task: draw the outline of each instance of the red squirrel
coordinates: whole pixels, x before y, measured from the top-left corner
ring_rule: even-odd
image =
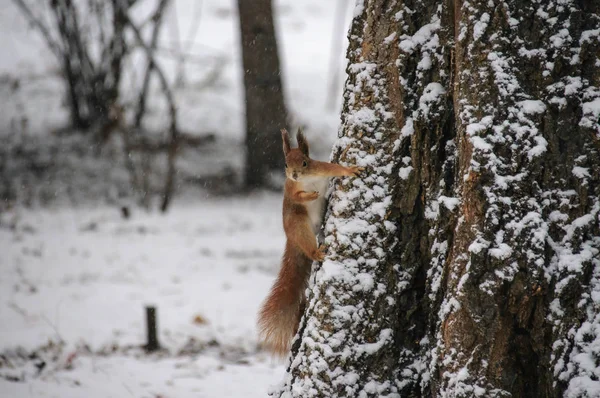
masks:
[[[317,202],[320,192],[311,189],[315,177],[327,182],[326,177],[345,176],[355,176],[364,169],[355,166],[347,167],[336,164],[314,160],[309,157],[309,146],[300,129],[297,135],[298,148],[291,148],[290,139],[287,131],[283,128],[282,133],[286,177],[283,204],[283,225],[287,240],[278,276],[259,313],[258,325],[261,338],[265,347],[276,355],[283,356],[289,351],[291,342],[297,331],[305,305],[305,293],[313,261],[321,261],[325,258],[324,247],[317,247],[316,233],[321,223],[311,218],[309,206]],[[320,213],[320,208],[315,211]]]

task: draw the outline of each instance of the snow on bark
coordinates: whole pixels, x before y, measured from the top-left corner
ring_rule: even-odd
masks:
[[[496,6],[484,1],[465,3],[460,11],[461,31],[467,32],[457,44],[458,63],[462,64],[456,112],[460,125],[466,126],[466,139],[473,149],[470,162],[462,174],[469,183],[483,186],[481,205],[485,211],[482,218],[459,226],[476,234],[470,247],[480,247],[472,253],[460,279],[475,282],[491,297],[503,297],[508,292],[508,305],[498,302],[487,310],[497,312],[490,322],[488,314],[469,308],[464,312],[451,312],[448,319],[479,324],[481,334],[474,344],[492,347],[492,354],[510,349],[510,341],[486,341],[502,318],[514,324],[512,332],[502,328],[504,334],[517,339],[514,348],[544,360],[549,351],[542,341],[548,334],[541,315],[552,325],[550,362],[554,367],[553,375],[529,374],[532,380],[548,377],[556,391],[565,388],[565,396],[574,397],[600,391],[598,302],[592,298],[599,289],[597,275],[600,265],[598,169],[600,165],[596,141],[597,127],[588,121],[596,113],[586,107],[598,99],[598,41],[592,43],[587,39],[595,34],[599,16],[571,2],[549,2],[542,4],[515,1]],[[491,388],[503,386],[504,394],[511,392],[504,381],[507,366],[527,366],[517,360],[502,359],[490,365],[488,355],[479,355],[470,347],[442,338],[438,342],[439,352],[451,347],[450,355],[444,355],[445,370],[450,376],[440,389],[440,395],[457,395],[457,387],[488,384]],[[491,20],[495,27],[481,34],[475,25],[470,36],[471,19]],[[462,292],[460,283],[455,291],[447,291],[461,304],[471,302],[476,295]],[[465,376],[458,376],[478,359],[487,363]],[[523,386],[521,391],[541,391],[542,386]],[[549,310],[540,313],[547,300],[553,300]],[[578,114],[583,116],[577,124],[569,119]],[[495,365],[500,377],[489,371]],[[538,9],[532,21],[530,9]],[[478,87],[477,95],[472,94],[472,87]],[[590,168],[597,171],[593,177],[589,173]]]
[[[349,61],[341,133],[332,158],[367,168],[359,179],[337,179],[333,185],[325,224],[326,262],[315,267],[314,282],[308,292],[309,304],[294,347],[284,383],[273,394],[277,396],[430,396],[453,397],[555,396],[580,397],[600,394],[600,46],[600,4],[567,1],[458,2],[365,0],[358,3],[350,35]]]
[[[334,150],[334,159],[343,164],[355,164],[365,168],[361,178],[343,178],[335,180],[324,227],[327,258],[315,271],[314,281],[309,289],[307,310],[300,333],[297,350],[292,356],[290,369],[284,384],[274,395],[285,397],[338,396],[364,396],[399,397],[396,383],[400,372],[391,356],[387,362],[381,360],[394,346],[394,326],[397,321],[394,309],[399,289],[406,285],[401,278],[387,278],[398,266],[392,258],[397,242],[395,222],[389,221],[394,199],[393,185],[399,173],[395,163],[399,139],[398,128],[388,94],[389,79],[376,62],[368,61],[362,56],[365,43],[358,45],[365,21],[374,10],[366,5],[359,4],[356,9],[355,20],[350,33],[354,45],[349,50],[348,80],[345,87],[345,105],[339,139]],[[386,34],[382,39],[383,44],[397,43],[397,38]]]

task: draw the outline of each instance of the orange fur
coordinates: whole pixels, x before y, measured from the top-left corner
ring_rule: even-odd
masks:
[[[266,348],[278,356],[285,356],[290,348],[290,344],[297,330],[304,304],[304,292],[310,272],[312,261],[301,252],[295,245],[288,241],[286,245],[279,274],[268,296],[263,305],[259,315],[259,323],[260,333]]]
[[[309,146],[301,132],[298,133],[298,148],[292,149],[287,131],[282,130],[283,148],[286,158],[286,179],[283,204],[283,225],[287,240],[279,274],[260,311],[258,323],[261,337],[267,349],[278,355],[283,356],[289,351],[291,342],[297,330],[305,305],[305,292],[310,274],[312,261],[322,261],[325,256],[323,249],[318,247],[314,230],[305,204],[318,198],[319,192],[314,191],[308,192],[304,190],[303,179],[313,177],[356,176],[363,169],[356,167],[348,167],[314,160],[309,158]]]

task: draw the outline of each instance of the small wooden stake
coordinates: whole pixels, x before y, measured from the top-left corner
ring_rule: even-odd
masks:
[[[160,347],[157,336],[157,325],[156,308],[153,306],[146,306],[146,316],[147,338],[147,343],[144,348],[149,352],[158,351]]]

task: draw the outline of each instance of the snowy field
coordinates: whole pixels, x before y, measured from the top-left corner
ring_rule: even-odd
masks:
[[[0,214],[0,397],[156,397],[265,397],[270,386],[282,380],[285,362],[273,359],[258,347],[255,324],[257,311],[276,274],[285,239],[281,225],[281,193],[257,193],[250,196],[221,197],[197,191],[175,201],[167,216],[132,208],[132,218],[122,219],[118,205],[100,200],[74,206],[58,200],[49,205],[28,207],[17,205]],[[216,0],[175,0],[181,46],[202,61],[185,65],[185,86],[177,91],[182,129],[196,133],[213,132],[224,145],[243,145],[242,84],[236,2]],[[326,158],[339,122],[340,83],[337,107],[326,107],[331,41],[338,2],[277,0],[274,8],[283,68],[285,95],[294,120],[307,126],[308,137]],[[30,29],[10,0],[0,10],[0,92],[6,100],[0,110],[0,136],[18,135],[19,139],[45,137],[68,121],[56,65],[37,33]],[[144,306],[157,306],[159,335],[163,350],[147,356],[141,347],[145,342]],[[168,18],[160,41],[164,48],[174,48],[175,34]],[[159,105],[152,106],[147,125],[158,129],[164,118]],[[93,163],[85,166],[99,171],[87,184],[105,183],[104,170]],[[222,160],[205,156],[204,164],[184,163],[185,167],[210,168]],[[177,65],[166,55],[160,58],[172,79]],[[198,12],[200,25],[190,44],[185,43]],[[241,152],[226,159],[236,168],[241,165]],[[353,4],[346,3],[346,27]],[[48,183],[47,191],[63,191]]]
[[[101,397],[116,396],[172,397],[265,396],[267,388],[282,375],[281,364],[258,350],[255,329],[256,313],[277,269],[284,239],[280,223],[278,195],[262,195],[177,206],[166,216],[140,213],[125,221],[116,208],[17,210],[2,215],[0,222],[0,240],[2,247],[0,285],[0,339],[3,350],[0,390],[7,397],[43,396]],[[140,347],[145,341],[144,308],[148,304],[158,308],[159,339],[166,351],[146,357]],[[37,367],[46,364],[40,372]]]

